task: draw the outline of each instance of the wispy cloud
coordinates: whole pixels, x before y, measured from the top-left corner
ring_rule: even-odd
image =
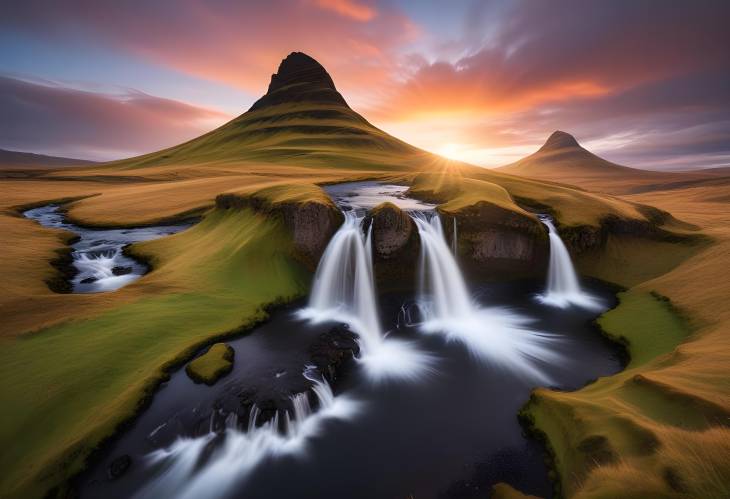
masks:
[[[107,160],[142,153],[173,145],[196,136],[229,119],[222,113],[172,100],[156,97],[132,90],[121,91],[113,94],[86,91],[47,82],[34,82],[0,76],[0,109],[4,118],[0,121],[0,148],[31,151],[88,159]]]

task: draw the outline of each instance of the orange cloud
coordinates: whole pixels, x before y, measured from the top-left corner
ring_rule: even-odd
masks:
[[[316,5],[323,9],[332,11],[349,18],[362,22],[366,22],[372,20],[377,14],[377,10],[366,5],[363,5],[351,0],[315,0]]]

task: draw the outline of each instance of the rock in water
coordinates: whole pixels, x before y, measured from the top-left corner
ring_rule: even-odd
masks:
[[[359,346],[357,342],[357,337],[344,323],[343,325],[333,327],[331,330],[320,335],[310,347],[309,352],[312,362],[328,381],[333,382],[342,374],[342,370],[347,363],[359,354]]]
[[[116,276],[118,276],[130,274],[133,272],[133,268],[130,266],[116,266],[112,268],[112,273]]]
[[[110,464],[108,468],[108,477],[111,479],[115,479],[121,476],[128,470],[131,465],[131,457],[125,454],[114,459]]]
[[[204,354],[190,362],[186,368],[186,372],[190,378],[197,383],[205,383],[212,386],[218,379],[231,371],[233,366],[234,354],[233,348],[224,343],[216,343]]]

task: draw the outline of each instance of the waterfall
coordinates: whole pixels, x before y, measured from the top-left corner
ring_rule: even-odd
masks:
[[[547,282],[545,293],[538,295],[539,301],[548,305],[564,308],[573,305],[588,308],[601,308],[602,304],[595,298],[582,290],[568,250],[559,235],[550,217],[540,215],[541,222],[547,226],[549,234],[549,244],[550,252]]]
[[[421,242],[421,251],[419,265],[419,305],[422,321],[419,325],[424,334],[443,334],[450,341],[456,341],[465,345],[473,356],[492,365],[514,370],[532,381],[537,380],[544,382],[550,381],[540,367],[541,363],[560,362],[560,356],[555,350],[554,343],[556,339],[551,335],[536,331],[529,327],[532,320],[506,308],[498,307],[482,307],[471,299],[464,277],[447,243],[440,218],[436,213],[415,212],[411,215],[416,224]]]
[[[358,333],[361,343],[361,347],[366,350],[374,348],[382,341],[382,333],[375,298],[371,251],[369,244],[371,239],[370,234],[366,242],[361,229],[362,217],[351,211],[345,213],[345,221],[327,246],[316,271],[308,309],[315,320],[337,320],[348,323]]]
[[[456,217],[453,217],[453,224],[452,245],[452,250],[455,257],[458,257],[458,245],[457,230],[457,226]]]
[[[431,297],[432,315],[436,317],[465,317],[473,314],[473,308],[469,294],[461,272],[455,259],[451,253],[445,239],[440,217],[436,215],[428,217],[420,213],[413,217],[416,223],[421,241],[421,251],[419,277],[419,295],[423,303],[427,302],[426,298],[430,293]]]
[[[375,380],[391,377],[416,378],[428,370],[432,359],[417,350],[411,342],[387,338],[381,327],[376,298],[372,257],[372,223],[368,230],[367,237],[363,237],[362,226],[363,216],[351,211],[344,212],[345,220],[326,248],[317,268],[308,307],[299,312],[299,316],[315,323],[333,321],[347,323],[352,331],[357,334],[361,352],[359,360],[370,377]]]
[[[268,458],[282,456],[304,456],[308,440],[321,433],[323,423],[329,420],[348,420],[353,418],[360,409],[360,404],[342,395],[335,397],[328,383],[312,376],[311,369],[307,369],[304,374],[313,384],[312,389],[318,401],[318,411],[312,411],[306,392],[292,396],[293,413],[285,412],[281,422],[278,414],[272,419],[257,427],[255,423],[260,411],[254,406],[251,410],[246,427],[242,428],[235,413],[229,414],[225,420],[225,427],[222,432],[216,432],[211,419],[211,431],[197,438],[180,438],[167,448],[156,450],[147,456],[147,464],[160,472],[134,496],[139,499],[166,497],[192,499],[201,497],[216,498],[229,496],[236,487],[241,485],[257,466]],[[218,438],[219,444],[211,443]],[[210,445],[216,445],[211,452]]]

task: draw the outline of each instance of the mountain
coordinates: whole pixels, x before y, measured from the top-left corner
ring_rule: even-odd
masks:
[[[560,181],[567,177],[578,175],[592,175],[603,176],[619,174],[626,175],[641,173],[642,171],[612,163],[594,154],[582,147],[571,134],[561,131],[554,131],[540,149],[534,153],[514,163],[498,168],[499,171],[512,174]]]
[[[150,154],[108,164],[126,168],[172,165],[243,162],[266,163],[295,163],[299,166],[381,169],[397,166],[405,166],[422,158],[425,152],[398,139],[377,128],[349,107],[343,96],[338,92],[331,77],[322,65],[309,56],[300,52],[292,52],[281,62],[276,73],[271,78],[266,94],[254,103],[247,112],[211,132],[180,145]]]
[[[73,166],[90,165],[95,163],[91,161],[62,157],[44,155],[25,152],[15,151],[0,149],[0,169],[46,169]]]
[[[514,163],[494,169],[499,172],[542,180],[546,180],[575,185],[589,190],[614,194],[622,194],[679,188],[695,183],[725,181],[726,172],[721,171],[713,172],[699,170],[694,172],[663,172],[638,169],[616,164],[597,156],[581,146],[571,134],[561,131],[554,131],[538,151]]]

